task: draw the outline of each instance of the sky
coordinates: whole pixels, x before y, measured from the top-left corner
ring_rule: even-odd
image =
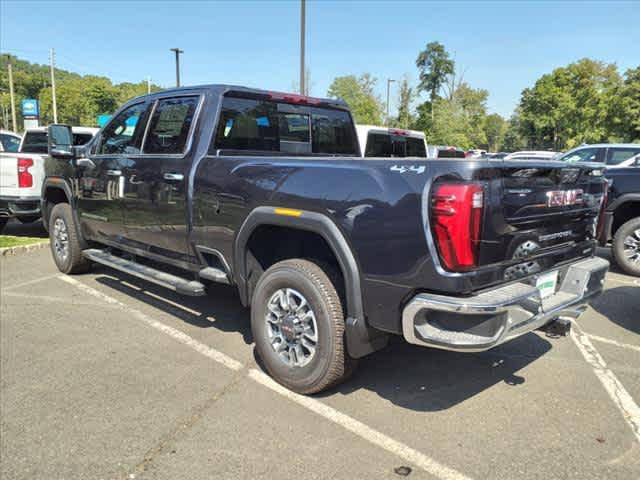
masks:
[[[414,60],[428,42],[440,41],[455,59],[457,67],[471,87],[489,90],[488,110],[508,117],[517,105],[522,89],[532,86],[541,75],[585,57],[617,64],[622,71],[640,65],[640,1],[562,2],[541,1],[517,2],[331,1],[307,0],[306,64],[310,71],[312,96],[325,96],[334,77],[369,72],[378,79],[376,91],[383,100],[386,96],[386,80],[408,78],[414,86],[419,75]],[[105,75],[115,82],[139,82],[149,77],[164,88],[175,85],[174,46],[183,49],[181,76],[182,84],[228,83],[281,91],[292,91],[299,75],[300,0],[215,2],[211,1],[55,1],[40,2],[0,0],[0,50],[33,62],[48,63],[49,48],[55,48],[57,67],[85,74]],[[391,110],[393,115],[397,98],[397,84],[391,84]]]

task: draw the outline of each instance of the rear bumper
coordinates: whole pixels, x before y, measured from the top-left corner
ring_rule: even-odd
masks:
[[[609,264],[605,259],[594,257],[560,268],[558,280],[559,287],[553,295],[542,299],[536,286],[522,282],[507,285],[470,297],[454,297],[431,294],[417,294],[403,310],[402,319],[403,334],[408,343],[450,350],[470,352],[487,350],[523,334],[541,327],[558,317],[577,318],[584,310],[587,302],[602,292],[604,280]]]
[[[25,216],[35,216],[40,215],[41,210],[40,197],[38,196],[28,196],[24,197],[0,197],[0,217],[7,218]]]

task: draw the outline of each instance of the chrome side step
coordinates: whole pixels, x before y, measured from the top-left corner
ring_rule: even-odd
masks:
[[[200,278],[214,282],[226,284],[231,284],[228,275],[223,270],[212,267],[206,267],[199,271],[199,276]]]
[[[178,293],[191,296],[202,296],[206,294],[205,287],[202,283],[196,281],[192,281],[170,274],[161,271],[124,258],[113,255],[106,251],[98,249],[89,249],[83,251],[83,256],[89,260],[112,268],[136,277],[175,291]]]

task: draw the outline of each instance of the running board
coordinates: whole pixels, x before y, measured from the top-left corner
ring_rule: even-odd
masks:
[[[112,268],[136,277],[175,291],[178,293],[191,296],[201,296],[206,294],[204,285],[200,282],[187,280],[181,277],[166,273],[161,271],[124,258],[113,255],[104,250],[96,249],[89,249],[82,252],[83,256],[89,260]]]
[[[199,271],[199,278],[214,282],[226,284],[230,284],[228,276],[223,270],[212,267],[207,267]]]

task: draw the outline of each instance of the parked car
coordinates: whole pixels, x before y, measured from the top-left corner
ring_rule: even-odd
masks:
[[[611,244],[613,256],[620,268],[630,275],[640,276],[640,166],[620,168],[607,168],[605,173],[610,185],[601,223],[599,227],[599,238],[601,246]]]
[[[44,164],[47,151],[47,131],[45,126],[26,130],[17,152],[6,152],[0,153],[0,232],[11,217],[23,223],[31,223],[41,218],[41,193],[44,176]],[[74,145],[80,145],[88,142],[99,129],[84,127],[72,127]],[[11,144],[15,146],[15,142]]]
[[[640,144],[594,144],[592,145],[583,145],[568,151],[558,156],[558,160],[572,163],[577,162],[596,162],[606,164],[607,168],[624,168],[636,165],[637,157],[640,153]]]
[[[506,158],[509,154],[505,152],[497,152],[495,153],[487,153],[487,158],[493,159],[495,160],[502,159]]]
[[[19,135],[13,132],[5,130],[0,130],[0,153],[5,152],[14,153],[18,151],[19,147],[22,137]]]
[[[368,125],[355,125],[361,152],[364,157],[427,157],[427,145],[424,133],[419,131]]]
[[[44,219],[49,225],[53,261],[63,273],[82,273],[95,261],[186,295],[204,295],[207,282],[230,284],[237,289],[242,304],[251,307],[251,326],[257,354],[267,371],[284,386],[302,394],[316,393],[340,382],[355,368],[356,360],[385,346],[390,334],[402,335],[411,344],[464,352],[484,351],[545,325],[569,328],[568,318],[580,315],[584,304],[601,292],[608,261],[595,257],[595,227],[606,185],[600,170],[588,164],[567,167],[563,162],[550,162],[542,168],[529,162],[496,162],[488,160],[385,159],[361,157],[355,125],[345,102],[222,85],[173,89],[136,98],[123,106],[88,145],[73,149],[69,127],[51,125],[43,204]]]
[[[528,160],[532,161],[537,160],[552,160],[557,154],[557,152],[547,151],[519,151],[506,155],[503,160]]]
[[[433,158],[466,158],[466,153],[463,149],[452,146],[444,146],[441,145],[437,146],[429,146],[428,157]]]

